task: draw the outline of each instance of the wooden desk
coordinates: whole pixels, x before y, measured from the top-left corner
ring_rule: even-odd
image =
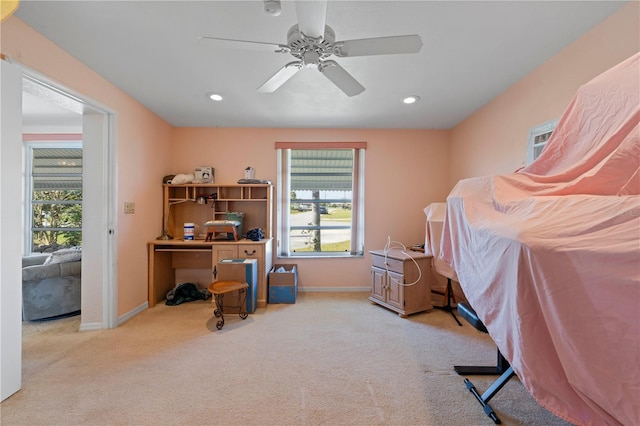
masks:
[[[226,240],[215,240],[211,241],[199,240],[186,241],[181,239],[167,240],[153,240],[148,243],[148,303],[150,308],[164,300],[167,292],[176,286],[176,269],[207,269],[211,271],[210,282],[214,281],[215,268],[220,259],[231,258],[254,258],[258,260],[258,307],[265,307],[267,303],[267,276],[272,264],[272,239],[268,238],[259,241],[255,241],[243,239],[238,241]],[[204,283],[204,288],[208,287],[209,283]]]

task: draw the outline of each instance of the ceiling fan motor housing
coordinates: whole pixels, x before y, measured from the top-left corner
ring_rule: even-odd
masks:
[[[317,66],[321,60],[325,59],[332,54],[332,47],[335,40],[335,32],[329,26],[325,25],[325,30],[324,37],[315,39],[307,36],[300,32],[297,24],[289,29],[287,36],[287,43],[290,49],[291,54],[302,61],[305,67],[310,67]]]

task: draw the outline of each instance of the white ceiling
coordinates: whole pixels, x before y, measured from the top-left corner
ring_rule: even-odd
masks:
[[[624,4],[616,1],[353,1],[329,0],[326,23],[336,32],[336,40],[343,40],[419,33],[423,42],[421,53],[335,59],[367,89],[362,94],[349,98],[315,70],[303,69],[273,94],[258,93],[255,89],[293,58],[287,54],[242,49],[210,49],[196,43],[200,35],[286,44],[287,30],[296,23],[295,2],[282,0],[282,15],[275,17],[265,13],[261,1],[32,1],[22,1],[15,15],[174,126],[205,127],[431,128],[444,129],[451,128],[575,40]],[[400,100],[407,95],[419,95],[421,102],[406,106]],[[226,98],[216,104],[205,97],[206,92],[218,92]]]
[[[82,131],[82,117],[81,113],[75,112],[46,98],[23,91],[23,124],[23,131],[26,133],[55,132],[60,133],[77,133]]]

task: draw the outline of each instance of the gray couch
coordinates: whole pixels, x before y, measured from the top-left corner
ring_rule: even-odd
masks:
[[[51,256],[47,254],[37,254],[23,257],[22,266],[23,304],[22,303],[23,320],[28,321],[42,319],[72,313],[81,310],[81,260],[66,261],[61,257],[55,263],[43,264]]]

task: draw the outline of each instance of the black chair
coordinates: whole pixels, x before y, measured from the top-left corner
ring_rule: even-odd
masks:
[[[497,362],[496,366],[454,366],[454,370],[461,375],[501,375],[481,396],[470,380],[465,378],[464,382],[467,388],[475,397],[482,406],[485,413],[497,424],[501,424],[500,420],[488,403],[491,399],[515,374],[513,369],[498,348],[497,353]],[[459,315],[471,324],[475,328],[481,332],[488,333],[487,329],[470,305],[464,302],[458,302],[457,307]]]

